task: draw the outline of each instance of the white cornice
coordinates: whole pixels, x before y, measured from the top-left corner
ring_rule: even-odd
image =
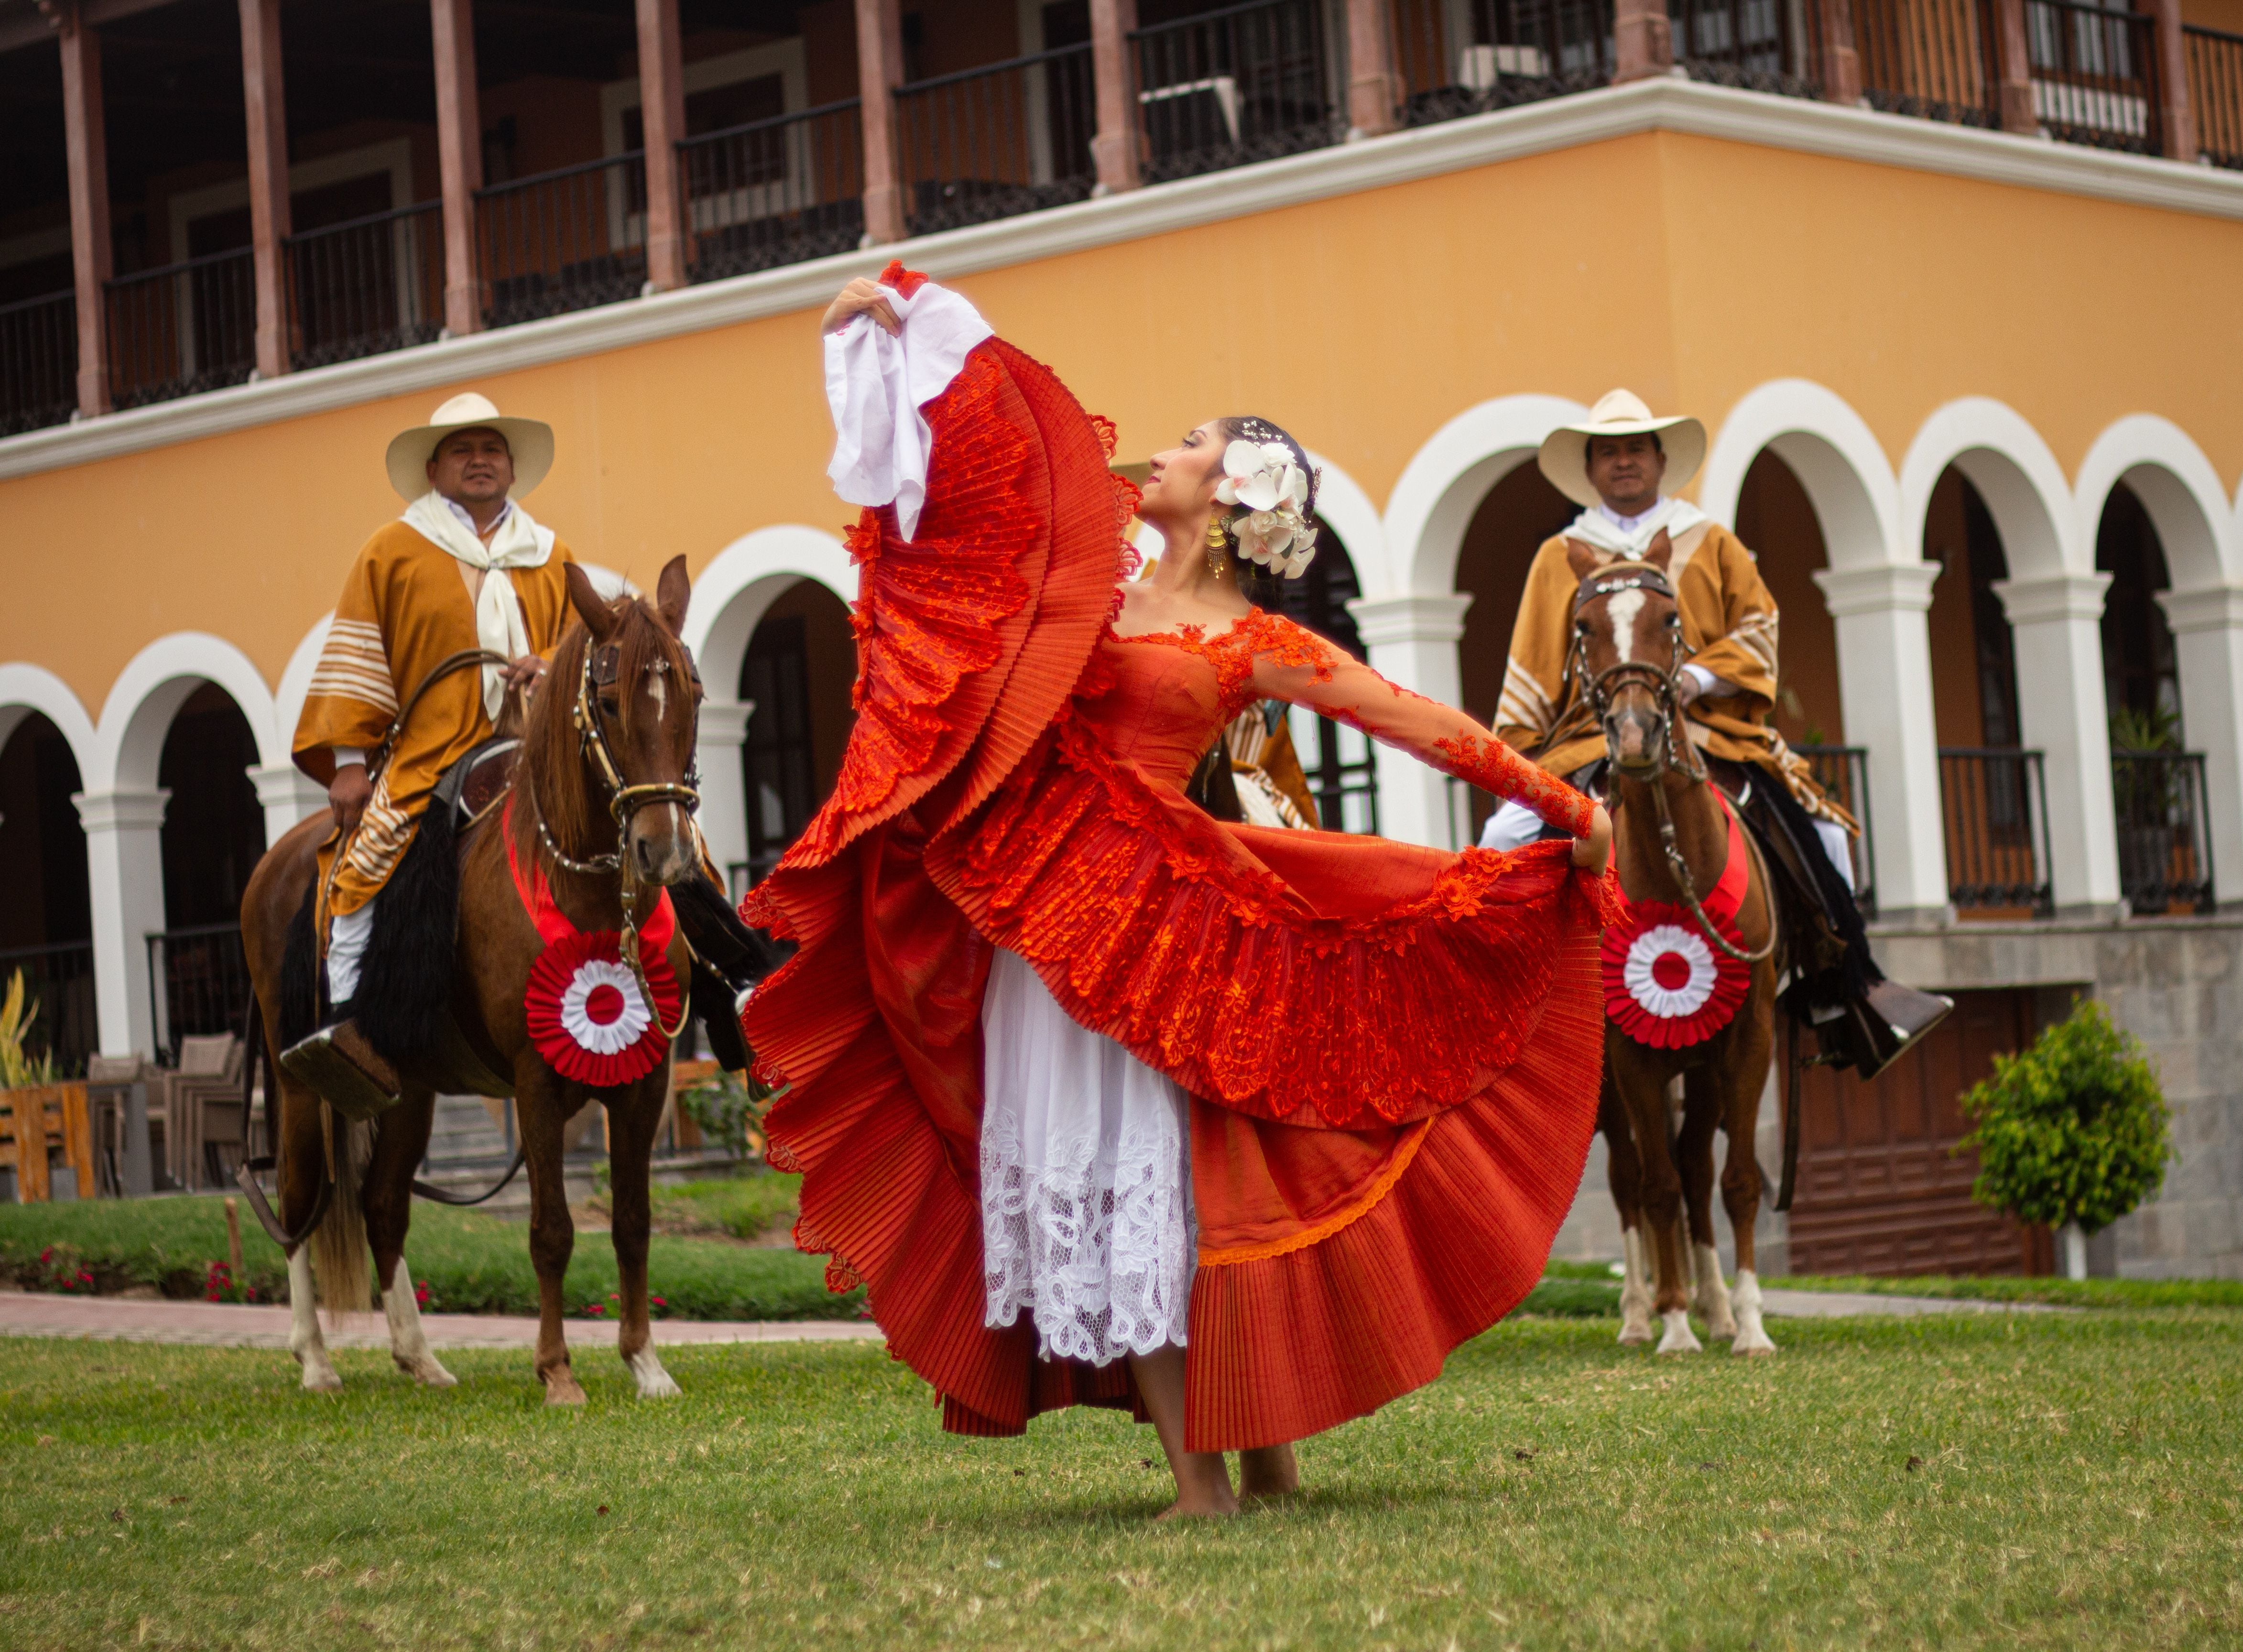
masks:
[[[1568,96],[1013,218],[209,393],[0,441],[0,481],[501,374],[814,307],[850,276],[876,270],[892,255],[949,277],[1006,267],[1297,205],[1657,130],[2243,221],[2243,174],[1693,82],[1676,77]]]

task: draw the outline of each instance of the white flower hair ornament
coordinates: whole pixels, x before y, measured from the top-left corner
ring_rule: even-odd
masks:
[[[1318,529],[1306,519],[1305,509],[1310,496],[1310,479],[1285,442],[1237,440],[1229,442],[1223,457],[1223,477],[1215,493],[1223,505],[1243,507],[1228,523],[1240,555],[1286,578],[1298,578],[1312,559]]]

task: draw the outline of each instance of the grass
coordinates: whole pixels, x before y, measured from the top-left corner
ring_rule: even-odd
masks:
[[[2076,1281],[2055,1278],[1915,1276],[1903,1278],[1824,1276],[1769,1279],[1768,1285],[1809,1291],[1916,1296],[1939,1298],[2047,1304],[2086,1308],[2157,1308],[2189,1306],[2243,1308],[2243,1280],[2220,1279],[2137,1280],[2099,1278]]]
[[[174,1296],[200,1297],[209,1262],[226,1257],[226,1235],[219,1197],[0,1206],[0,1268],[27,1285],[42,1285],[58,1264],[91,1272],[102,1291],[148,1286]],[[670,1317],[704,1319],[852,1318],[861,1309],[861,1292],[836,1297],[825,1290],[823,1261],[785,1248],[751,1248],[735,1240],[657,1235],[650,1244],[650,1282]],[[535,1313],[536,1280],[528,1254],[526,1225],[484,1215],[417,1203],[406,1253],[414,1279],[428,1287],[430,1310],[454,1312]],[[734,1183],[701,1183],[678,1204],[687,1209],[712,1208],[744,1224],[755,1210],[783,1213],[792,1207],[792,1179],[765,1175]],[[578,1232],[566,1281],[566,1302],[572,1315],[604,1308],[617,1285],[612,1245],[606,1233]],[[245,1210],[242,1214],[245,1279],[264,1301],[285,1299],[286,1272],[282,1255]],[[46,1264],[37,1259],[51,1246],[57,1256]]]
[[[656,1186],[651,1190],[651,1215],[656,1232],[681,1237],[726,1237],[743,1241],[765,1240],[791,1224],[798,1213],[799,1176],[769,1172],[687,1183],[675,1187]],[[604,1192],[592,1200],[592,1206],[604,1213],[611,1208]]]
[[[265,1352],[26,1341],[0,1344],[0,1459],[14,1469],[0,1507],[0,1645],[29,1652],[105,1646],[273,1648],[880,1647],[1357,1648],[2170,1647],[2232,1644],[2243,1635],[2242,1313],[2186,1309],[2076,1317],[1778,1322],[1778,1359],[1666,1360],[1613,1347],[1612,1321],[1516,1320],[1458,1352],[1438,1384],[1303,1447],[1305,1495],[1223,1526],[1154,1527],[1168,1487],[1151,1433],[1108,1412],[1040,1419],[1024,1441],[965,1441],[941,1435],[928,1390],[872,1345],[673,1349],[682,1400],[643,1405],[604,1346],[579,1355],[589,1407],[548,1413],[522,1353],[448,1354],[461,1388],[417,1392],[372,1353],[341,1353],[342,1396],[303,1396],[286,1357]]]

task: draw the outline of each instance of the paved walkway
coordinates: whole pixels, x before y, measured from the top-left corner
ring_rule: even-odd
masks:
[[[0,1335],[285,1349],[291,1318],[286,1307],[0,1292]],[[1771,1289],[1764,1291],[1765,1311],[1772,1317],[1819,1318],[2020,1311],[2070,1311],[2038,1305]],[[779,1342],[878,1340],[883,1333],[871,1321],[715,1322],[668,1320],[656,1322],[654,1340],[660,1345]],[[535,1345],[538,1321],[527,1317],[424,1314],[421,1321],[430,1345],[438,1349],[529,1347]],[[378,1313],[354,1317],[338,1327],[333,1315],[321,1316],[330,1348],[387,1348],[387,1325]],[[579,1318],[567,1321],[567,1335],[573,1346],[612,1346],[615,1332],[609,1321]]]

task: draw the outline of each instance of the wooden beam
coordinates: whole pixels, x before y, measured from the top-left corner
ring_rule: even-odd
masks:
[[[77,406],[82,415],[97,416],[111,409],[104,289],[111,273],[112,246],[99,35],[71,10],[63,21],[60,38],[73,270],[78,340]]]
[[[1823,100],[1842,105],[1856,105],[1862,98],[1862,84],[1858,52],[1856,45],[1850,0],[1817,0],[1821,37],[1821,86]]]
[[[1347,0],[1349,72],[1348,111],[1351,132],[1369,136],[1391,131],[1397,126],[1399,103],[1393,69],[1393,30],[1389,0]]]
[[[1615,0],[1614,15],[1615,66],[1612,83],[1618,84],[1667,74],[1674,65],[1671,24],[1663,0]]]
[[[864,166],[863,212],[866,239],[870,245],[901,240],[907,233],[900,179],[894,90],[902,81],[903,62],[899,0],[853,0],[859,71]]]
[[[253,261],[256,370],[261,378],[274,378],[287,371],[290,362],[284,243],[292,232],[280,0],[239,0]]]
[[[471,0],[431,0],[446,272],[445,309],[447,331],[457,337],[482,328],[481,291],[476,272],[476,192],[482,186],[482,142]]]
[[[1091,144],[1099,186],[1109,193],[1135,189],[1141,184],[1142,129],[1129,36],[1136,25],[1136,0],[1090,0],[1089,13],[1093,52],[1096,130]]]
[[[2038,135],[2040,125],[2033,98],[2024,0],[1994,0],[1998,71],[1998,107],[2002,131],[2022,135]]]
[[[2161,152],[2167,158],[2193,164],[2198,159],[2197,139],[2190,94],[2180,0],[2151,0],[2149,9],[2154,17]]]
[[[680,186],[677,145],[686,135],[677,0],[637,0],[639,69],[646,194],[647,284],[658,292],[686,285],[689,225],[683,221],[684,205]]]

